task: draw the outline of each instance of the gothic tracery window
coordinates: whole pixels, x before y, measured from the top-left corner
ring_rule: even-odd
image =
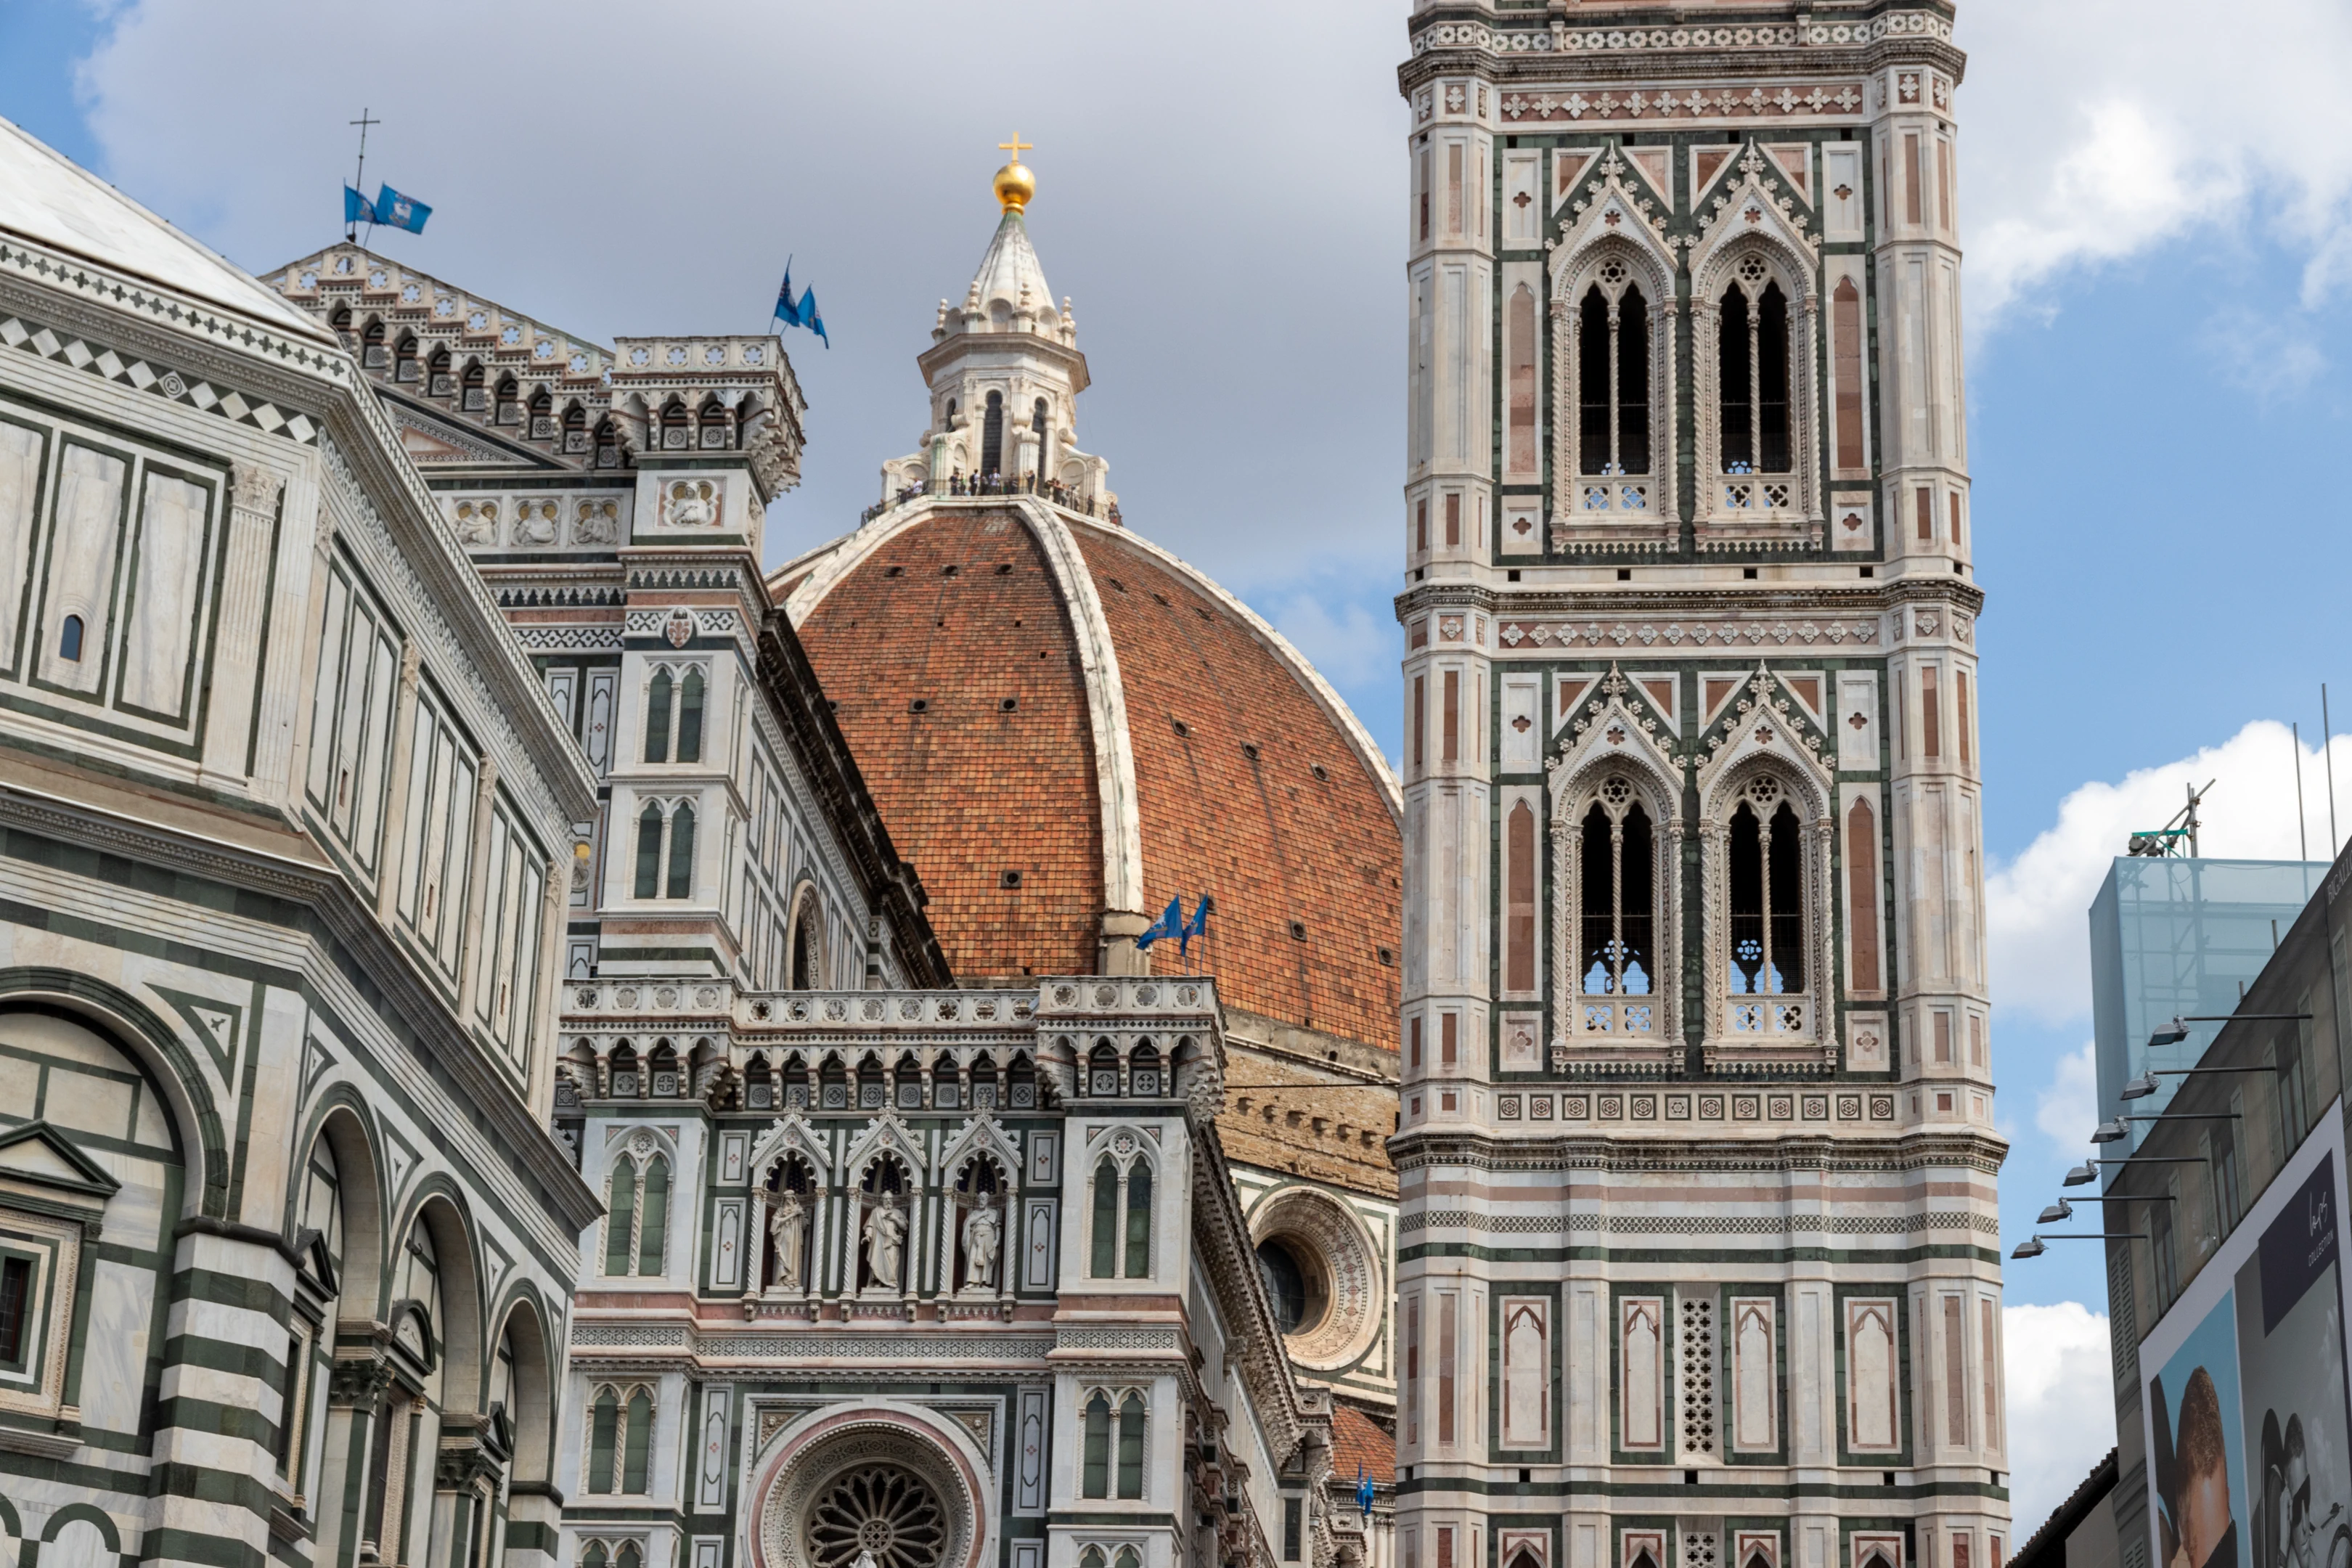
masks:
[[[1612,775],[1596,790],[1583,816],[1579,847],[1576,968],[1582,1029],[1591,1033],[1652,1033],[1662,1023],[1652,997],[1659,982],[1655,946],[1657,889],[1654,825],[1629,779]]]
[[[1751,252],[1740,260],[1720,300],[1717,361],[1720,468],[1728,476],[1790,473],[1792,467],[1790,310],[1788,300],[1761,256]],[[1755,504],[1754,493],[1743,486],[1727,487],[1727,502],[1734,507]],[[1767,504],[1786,505],[1786,489],[1777,500],[1767,498]]]
[[[1807,1024],[1801,998],[1808,989],[1805,908],[1804,825],[1779,781],[1766,773],[1748,782],[1727,822],[1728,954],[1725,984],[1731,999],[1728,1024],[1733,1034],[1765,1036],[1802,1032]]]
[[[1599,279],[1587,291],[1580,307],[1580,472],[1588,475],[1648,474],[1651,470],[1649,419],[1649,325],[1647,303],[1621,260],[1603,263]]]

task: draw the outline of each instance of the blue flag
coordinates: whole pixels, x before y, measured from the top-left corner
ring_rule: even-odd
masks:
[[[364,223],[373,225],[378,222],[374,207],[360,192],[347,184],[343,188],[345,220],[347,226]]]
[[[1152,942],[1166,938],[1177,938],[1181,941],[1184,923],[1179,898],[1172,897],[1162,915],[1148,929],[1134,939],[1138,951],[1148,951]]]
[[[370,220],[382,226],[421,234],[433,208],[383,184],[373,205],[374,216]]]
[[[1357,1493],[1357,1500],[1364,1517],[1369,1520],[1373,1513],[1377,1497],[1377,1488],[1373,1480],[1365,1475],[1360,1463]]]
[[[1189,955],[1189,942],[1197,937],[1205,938],[1207,918],[1213,907],[1213,900],[1204,892],[1201,897],[1193,915],[1179,932],[1180,955]]]
[[[800,306],[801,324],[810,329],[824,342],[828,350],[830,346],[825,326],[816,309],[813,289],[803,292]]]
[[[806,325],[800,313],[801,307],[794,300],[790,272],[791,261],[789,258],[772,320],[781,321],[790,327]]]

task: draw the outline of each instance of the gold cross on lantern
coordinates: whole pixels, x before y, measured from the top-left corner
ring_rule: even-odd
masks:
[[[1012,141],[997,144],[1001,150],[1006,151],[1012,155],[1009,161],[1018,163],[1021,151],[1034,150],[1034,144],[1022,142],[1016,132]]]

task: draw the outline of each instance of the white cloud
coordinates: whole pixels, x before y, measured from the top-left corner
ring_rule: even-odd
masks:
[[[1987,321],[2039,285],[2201,228],[2258,224],[2304,254],[2305,304],[2315,303],[2352,269],[2352,100],[2340,89],[2352,66],[2352,13],[2337,0],[2241,0],[2221,10],[2182,0],[1973,0],[1959,7],[1957,38],[1970,58],[1958,105],[1967,182],[1962,204],[1972,314]]]
[[[2035,1114],[2036,1128],[2064,1150],[2079,1147],[2098,1121],[2095,1042],[2085,1041],[2079,1050],[2059,1058],[2052,1080],[2037,1092]]]
[[[787,345],[811,405],[803,489],[777,507],[774,555],[846,531],[878,490],[878,464],[914,447],[928,406],[916,364],[941,296],[961,297],[999,218],[988,182],[1015,129],[1040,179],[1029,226],[1055,293],[1071,295],[1094,385],[1078,405],[1080,444],[1108,458],[1128,522],[1240,588],[1392,568],[1393,539],[1363,522],[1394,509],[1402,418],[1395,366],[1405,109],[1394,88],[1404,4],[1263,5],[1252,0],[1195,0],[1181,15],[1076,0],[1034,0],[1013,26],[982,26],[960,0],[906,0],[896,5],[781,5],[738,0],[655,9],[617,0],[413,0],[394,28],[361,5],[141,0],[123,6],[79,81],[108,178],[247,266],[268,270],[340,237],[338,184],[352,176],[351,120],[364,102],[377,118],[366,169],[436,206],[425,236],[376,235],[378,247],[467,289],[583,335],[759,329],[787,256],[821,298],[834,348],[793,332]],[[212,93],[191,113],[190,82],[269,82],[269,89]],[[1310,159],[1256,154],[1265,148],[1315,149]],[[362,76],[327,63],[364,58]]]
[[[1995,864],[1987,879],[1987,927],[1994,990],[2001,1004],[2054,1024],[2087,1017],[2090,1010],[2087,910],[2113,859],[2123,852],[2132,832],[2159,827],[2182,807],[2188,785],[2215,784],[2202,813],[2201,851],[2208,857],[2293,859],[2302,852],[2296,828],[2294,743],[2287,725],[2257,720],[2219,746],[2202,749],[2192,757],[2134,772],[2118,783],[2094,781],[2076,788],[2060,805],[2055,822],[2012,860]],[[2303,783],[2309,851],[2314,858],[2328,859],[2329,825],[2323,761],[2315,746],[2304,746]],[[2347,754],[2336,769],[2352,785],[2352,737],[2337,737],[2334,746]]]
[[[2112,1366],[2107,1318],[2074,1300],[2047,1305],[2009,1305],[2003,1310],[2003,1326],[2013,1548],[2021,1545],[2115,1444]]]

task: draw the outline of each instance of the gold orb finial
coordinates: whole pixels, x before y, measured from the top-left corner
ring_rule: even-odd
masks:
[[[1016,132],[1012,140],[997,146],[1012,154],[1007,163],[997,171],[993,178],[993,190],[1003,210],[1009,213],[1022,213],[1035,193],[1035,180],[1033,172],[1019,161],[1019,153],[1034,148],[1034,144],[1023,142]]]

